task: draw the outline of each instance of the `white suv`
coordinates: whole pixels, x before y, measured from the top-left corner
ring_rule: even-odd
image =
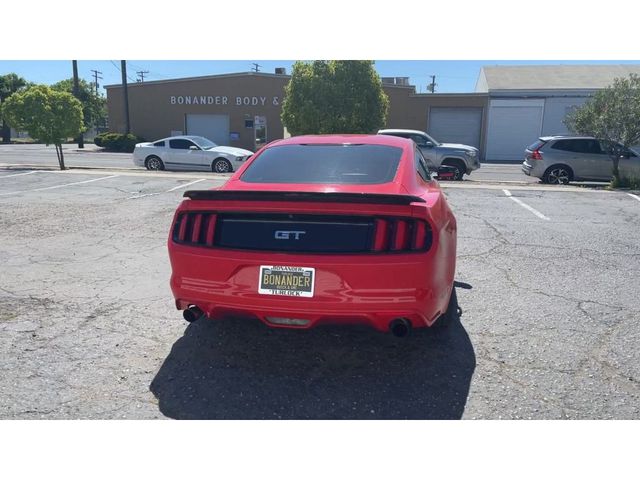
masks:
[[[474,170],[480,168],[479,154],[479,150],[472,146],[460,144],[440,143],[422,131],[405,129],[383,129],[376,132],[380,134],[397,136],[414,140],[423,155],[429,164],[434,170],[438,170],[441,165],[451,167],[454,180],[462,180],[464,174],[469,174]]]

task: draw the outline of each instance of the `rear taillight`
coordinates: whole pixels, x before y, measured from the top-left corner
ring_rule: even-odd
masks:
[[[432,240],[432,234],[428,224],[424,220],[408,219],[377,219],[375,222],[375,233],[372,247],[372,251],[377,252],[393,252],[424,251],[430,248]]]
[[[172,232],[172,239],[175,243],[201,247],[232,248],[255,250],[300,251],[306,251],[314,253],[397,253],[426,251],[432,246],[432,231],[427,221],[413,218],[317,216],[305,217],[304,222],[298,218],[284,220],[281,216],[257,219],[249,214],[247,218],[236,215],[193,211],[180,213],[176,219]],[[303,231],[304,236],[284,239],[277,237],[273,241],[275,229],[288,231],[291,227]],[[326,235],[337,236],[338,240],[327,241]]]
[[[192,212],[179,215],[174,226],[173,233],[173,240],[179,243],[185,243],[197,245],[213,246],[217,215],[214,213],[205,212],[203,213]]]
[[[542,155],[538,149],[535,149],[529,157],[530,159],[535,160],[541,160],[543,159]]]

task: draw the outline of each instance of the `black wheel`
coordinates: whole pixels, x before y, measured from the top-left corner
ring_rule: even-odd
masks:
[[[572,170],[568,166],[562,165],[553,165],[546,170],[544,174],[542,179],[543,183],[552,184],[560,184],[565,185],[569,183],[573,178],[573,174]]]
[[[221,158],[219,158],[214,161],[212,165],[212,171],[216,172],[217,173],[225,173],[232,172],[232,168],[231,164],[228,160]]]
[[[446,328],[455,322],[459,318],[460,312],[457,299],[456,289],[457,288],[453,287],[447,309],[444,314],[441,315],[432,326],[432,328],[440,329],[441,328]]]
[[[148,170],[163,170],[165,169],[164,165],[162,161],[159,157],[155,156],[148,156],[145,162],[145,165]]]
[[[452,159],[450,160],[446,160],[442,162],[442,164],[453,168],[454,172],[453,181],[462,181],[463,177],[466,172],[466,168],[463,162],[456,160]]]

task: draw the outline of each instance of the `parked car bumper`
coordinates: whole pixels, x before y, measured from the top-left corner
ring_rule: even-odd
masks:
[[[481,168],[481,165],[479,160],[477,156],[474,160],[470,161],[467,162],[467,172],[465,173],[469,174],[473,171]]]
[[[311,298],[258,294],[260,266],[275,263],[274,255],[254,252],[219,251],[179,245],[170,242],[170,257],[172,266],[171,287],[178,309],[185,309],[196,304],[211,320],[229,316],[255,318],[272,327],[309,328],[325,323],[348,323],[365,324],[383,332],[388,331],[390,322],[397,318],[407,318],[414,327],[429,327],[447,308],[453,282],[451,252],[447,247],[435,245],[428,253],[345,258],[316,255],[299,255],[277,254],[278,265],[315,267],[315,290]],[[281,320],[294,319],[296,323],[283,324]]]
[[[535,161],[531,162],[530,160],[526,159],[522,164],[522,170],[526,175],[538,178],[542,178],[544,174],[544,169],[545,169],[543,161]]]

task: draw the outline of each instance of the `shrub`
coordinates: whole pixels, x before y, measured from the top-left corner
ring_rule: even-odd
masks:
[[[106,134],[107,133],[103,133],[96,135],[94,138],[94,143],[96,146],[103,147],[103,139]]]
[[[110,132],[98,135],[94,140],[95,144],[105,148],[105,150],[115,152],[126,152],[130,153],[133,152],[136,143],[143,142],[144,138],[131,134],[123,134]]]
[[[629,177],[623,176],[618,179],[614,177],[611,182],[611,187],[616,188],[627,188],[636,190],[640,188],[640,178],[636,177]]]

